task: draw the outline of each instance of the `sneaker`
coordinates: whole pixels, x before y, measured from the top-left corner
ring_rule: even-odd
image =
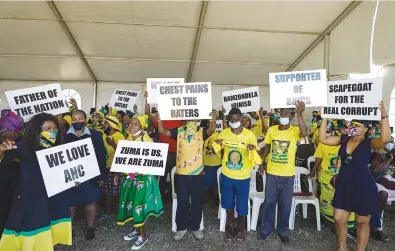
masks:
[[[87,240],[93,240],[95,237],[95,229],[93,228],[88,228],[86,233],[85,238]]]
[[[173,238],[174,238],[175,241],[179,241],[182,240],[187,232],[187,230],[183,230],[181,231],[177,231]]]
[[[289,242],[289,237],[288,236],[284,236],[278,235],[279,236],[282,243],[284,244],[288,244]]]
[[[347,234],[347,238],[348,238],[355,242],[357,241],[356,233],[355,229],[348,229]]]
[[[148,239],[149,238],[144,238],[140,236],[139,236],[137,240],[133,245],[131,249],[132,250],[137,250],[141,248],[147,243]]]
[[[122,238],[126,241],[130,241],[138,237],[139,237],[139,232],[138,234],[137,230],[135,230],[131,233],[127,234]]]
[[[386,237],[383,233],[383,231],[375,231],[371,233],[371,236],[375,239],[379,241],[386,242],[390,241],[388,240],[390,239]]]
[[[193,234],[196,239],[201,240],[202,240],[204,236],[202,231],[200,229],[196,231],[193,231]]]

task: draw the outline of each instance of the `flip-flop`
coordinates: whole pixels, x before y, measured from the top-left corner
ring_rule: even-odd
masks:
[[[98,220],[105,220],[109,218],[111,216],[105,215],[103,215],[99,217]]]

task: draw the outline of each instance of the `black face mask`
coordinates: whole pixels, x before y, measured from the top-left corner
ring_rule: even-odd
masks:
[[[105,129],[104,132],[106,135],[109,135],[111,131],[111,128],[109,127]]]
[[[72,127],[76,130],[78,131],[81,130],[85,127],[85,122],[74,122],[73,124],[72,122]]]

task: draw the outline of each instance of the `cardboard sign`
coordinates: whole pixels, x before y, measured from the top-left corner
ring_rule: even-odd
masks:
[[[159,93],[158,106],[158,111],[162,120],[193,120],[210,119],[212,110],[211,82],[205,83],[186,83],[178,85],[167,85],[161,84],[157,85]]]
[[[249,87],[251,88],[246,88],[230,91],[226,91],[222,93],[223,105],[227,115],[232,108],[239,108],[242,113],[252,112],[255,111],[259,111],[260,107],[259,87]]]
[[[95,177],[101,174],[91,139],[86,139],[38,151],[36,153],[45,185],[48,197],[50,197],[75,186],[75,182],[82,183]]]
[[[304,102],[306,107],[321,107],[327,105],[327,83],[326,70],[312,70],[308,71],[299,71],[291,72],[271,73],[269,74],[270,92],[270,108],[294,108],[297,101],[301,101]]]
[[[164,176],[166,164],[168,149],[168,144],[162,143],[158,143],[135,141],[122,140],[118,142],[117,147],[111,168],[111,172],[132,173],[148,174],[155,175]]]
[[[109,107],[111,107],[117,110],[133,110],[133,107],[136,102],[139,92],[134,91],[130,91],[118,89],[116,89],[113,94],[109,103]]]
[[[321,116],[324,118],[336,118],[350,120],[354,119],[367,120],[372,120],[381,121],[381,112],[379,106],[382,99],[382,95],[383,79],[361,79],[359,80],[354,80],[332,81],[328,82],[328,105],[321,110]]]
[[[147,103],[152,104],[158,104],[158,92],[157,85],[161,84],[168,85],[177,85],[184,84],[184,79],[182,78],[147,78],[147,90],[148,94]]]
[[[21,89],[10,91],[5,92],[9,105],[10,109],[12,110],[23,118],[25,122],[35,115],[41,113],[49,113],[55,115],[63,113],[68,112],[68,108],[65,101],[65,97],[62,91],[60,84],[50,84],[36,87]]]

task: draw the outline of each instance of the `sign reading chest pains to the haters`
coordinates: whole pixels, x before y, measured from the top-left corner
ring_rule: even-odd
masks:
[[[223,103],[223,107],[227,113],[233,108],[239,108],[243,114],[244,113],[258,111],[259,111],[260,107],[259,87],[252,87],[250,88],[246,88],[230,91],[226,91],[222,93]]]
[[[10,109],[14,111],[23,118],[26,122],[32,117],[37,114],[46,112],[55,115],[67,112],[68,108],[65,102],[65,98],[61,88],[60,84],[51,84],[35,87],[22,89],[10,91],[5,92],[9,105]]]
[[[299,71],[291,72],[271,73],[269,74],[270,92],[270,106],[272,109],[277,108],[294,108],[296,102],[301,101],[305,103],[306,107],[321,107],[327,105],[327,85],[326,70],[313,70],[309,71]]]
[[[116,89],[113,94],[111,99],[109,103],[109,107],[120,110],[133,110],[133,107],[137,99],[139,92]]]
[[[91,139],[86,139],[38,151],[36,153],[46,188],[48,197],[50,197],[75,186],[77,182],[81,183],[100,175],[100,171]]]
[[[187,83],[180,85],[167,85],[161,84],[157,86],[159,92],[158,103],[158,111],[162,120],[191,120],[210,119],[210,116],[212,109],[211,82],[205,83]]]
[[[383,79],[362,79],[360,80],[355,80],[333,81],[328,82],[328,105],[322,108],[321,116],[325,118],[335,118],[351,120],[351,119],[370,120],[374,120],[378,121],[381,120],[381,113],[379,107],[379,105],[382,99],[382,95]]]
[[[137,173],[142,174],[164,176],[168,150],[168,144],[162,143],[154,143],[150,142],[134,141],[122,140],[118,142],[118,143],[113,162],[111,166],[111,172],[132,173]]]

